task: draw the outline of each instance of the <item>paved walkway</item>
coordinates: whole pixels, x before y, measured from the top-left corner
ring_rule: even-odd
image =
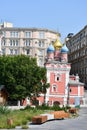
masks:
[[[77,118],[73,118],[69,119],[59,120],[49,121],[44,123],[40,125],[35,125],[29,124],[29,130],[87,130],[87,108],[81,108],[79,111],[79,116]]]

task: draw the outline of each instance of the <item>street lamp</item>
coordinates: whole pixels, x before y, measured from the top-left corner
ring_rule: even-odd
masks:
[[[70,104],[70,94],[71,90],[69,84],[68,85],[68,91],[67,102],[67,106],[71,105]]]

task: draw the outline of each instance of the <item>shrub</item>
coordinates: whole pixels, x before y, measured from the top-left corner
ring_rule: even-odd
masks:
[[[12,127],[12,129],[16,127],[15,125],[7,125],[6,127],[7,129],[11,129]]]
[[[70,109],[71,107],[70,106],[66,106],[66,109]]]
[[[24,125],[25,125],[29,122],[27,120],[23,120],[22,123]]]
[[[61,109],[59,105],[54,105],[52,108],[52,110],[58,111],[61,110]]]
[[[30,117],[27,117],[27,120],[31,121],[32,120],[32,116],[28,116]]]
[[[31,109],[31,106],[28,105],[22,110]]]
[[[43,106],[37,106],[37,109],[44,110],[49,110],[50,108],[48,105],[44,104],[41,105]]]
[[[0,106],[0,114],[9,114],[11,111],[7,106]]]
[[[28,129],[29,127],[27,125],[23,125],[22,128],[23,129]]]

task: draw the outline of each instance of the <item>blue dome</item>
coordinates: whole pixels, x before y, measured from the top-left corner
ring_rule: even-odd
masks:
[[[69,52],[69,50],[66,45],[66,43],[61,49],[61,53],[65,53]]]
[[[51,43],[47,49],[47,53],[54,52],[55,50],[53,45]]]

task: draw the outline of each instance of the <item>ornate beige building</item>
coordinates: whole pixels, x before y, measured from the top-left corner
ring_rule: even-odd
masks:
[[[69,62],[71,63],[71,74],[78,74],[80,77],[80,81],[84,82],[87,87],[87,26],[86,26],[75,35],[71,34],[73,33],[68,34],[67,39],[66,37],[66,42],[67,46],[69,49],[69,56],[68,54],[69,58]]]
[[[3,37],[1,39],[0,50],[2,55],[15,55],[24,54],[32,57],[36,57],[37,58],[37,62],[39,66],[43,66],[44,65],[44,61],[46,54],[47,47],[48,47],[51,42],[56,40],[56,39],[60,37],[60,34],[57,32],[52,30],[39,28],[29,28],[13,27],[12,23],[3,22],[5,23],[1,24],[0,25],[0,31],[3,32]]]

